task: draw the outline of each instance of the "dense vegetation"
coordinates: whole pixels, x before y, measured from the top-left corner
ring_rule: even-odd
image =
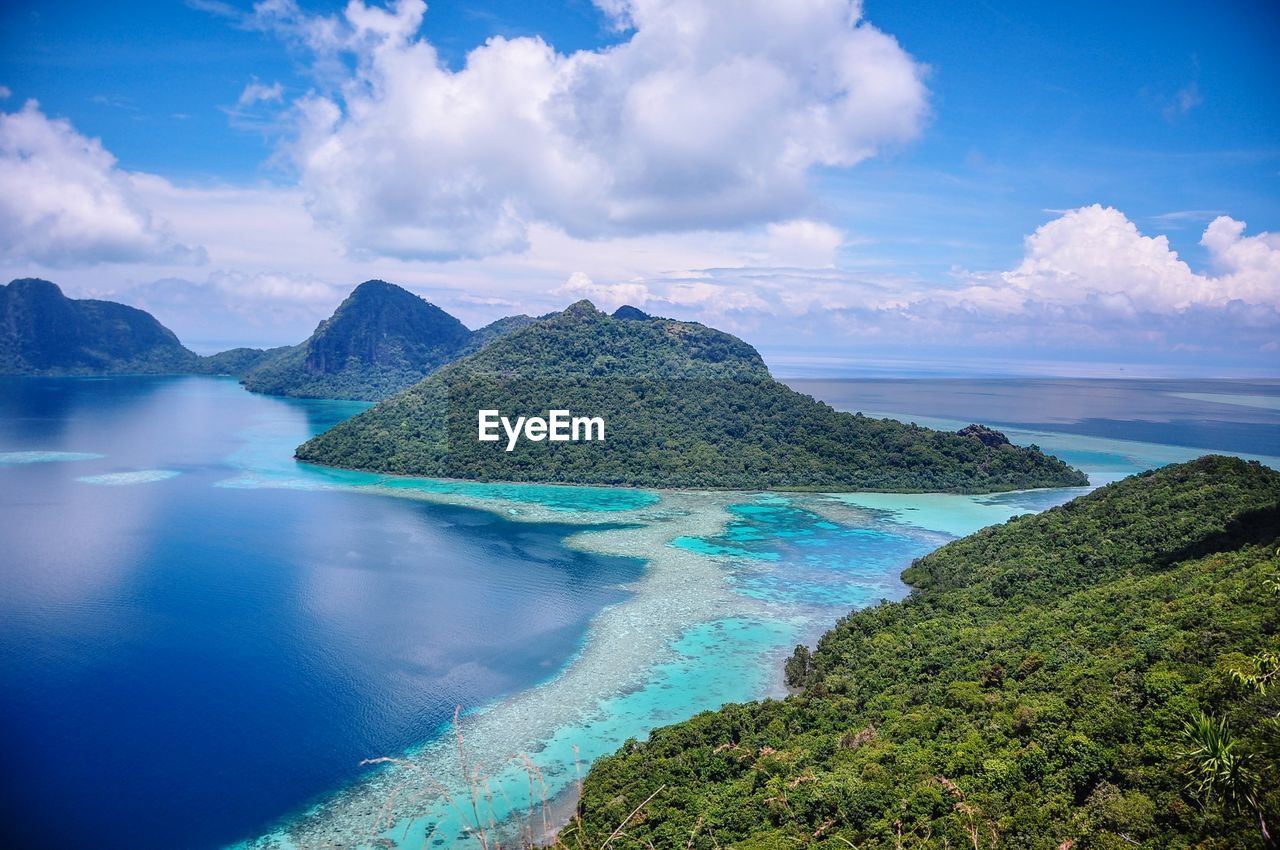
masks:
[[[579,820],[561,834],[563,845],[632,848],[1010,848],[1053,850],[1097,848],[1263,848],[1263,828],[1280,817],[1280,673],[1280,558],[1280,473],[1236,458],[1210,457],[1120,481],[1040,515],[1021,517],[957,541],[917,561],[905,574],[917,587],[906,601],[855,611],[824,636],[812,653],[800,646],[787,665],[788,679],[801,691],[785,700],[731,706],[656,731],[593,765],[583,787]]]
[[[68,299],[54,283],[37,279],[19,279],[0,287],[0,374],[23,375],[86,375],[136,373],[169,373],[201,371],[201,358],[181,345],[176,336],[145,311],[109,301]]]
[[[537,321],[534,317],[522,314],[501,318],[472,332],[471,336],[466,347],[460,354],[464,355],[477,351],[485,345],[501,337],[525,328]]]
[[[54,283],[24,278],[0,287],[0,374],[25,375],[188,374],[236,375],[252,391],[291,396],[379,400],[411,385],[441,365],[480,349],[487,343],[537,321],[529,316],[507,316],[472,333],[452,316],[402,288],[380,281],[369,281],[358,287],[309,339],[298,345],[270,349],[238,348],[202,357],[183,347],[174,334],[146,312],[114,302],[68,299]]]
[[[306,341],[265,355],[243,375],[242,383],[251,391],[288,396],[378,400],[412,384],[442,365],[466,351],[473,334],[455,317],[402,288],[382,281],[370,280],[357,287],[328,320],[323,321]]]
[[[299,459],[350,468],[441,477],[672,487],[873,489],[977,492],[1087,483],[1080,473],[1034,448],[1018,448],[990,429],[960,435],[838,412],[773,380],[758,353],[743,340],[699,324],[652,318],[634,309],[613,319],[581,301],[561,313],[529,325],[444,368],[422,382],[299,447]],[[482,442],[477,439],[477,410],[496,409],[506,416],[545,416],[552,407],[606,420],[604,442],[520,442],[508,453],[506,440]]]
[[[251,369],[265,358],[272,357],[283,351],[283,347],[267,350],[245,347],[239,347],[207,356],[201,357],[200,371],[208,374],[241,376]]]

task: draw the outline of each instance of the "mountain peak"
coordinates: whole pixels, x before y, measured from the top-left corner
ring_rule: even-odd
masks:
[[[631,305],[622,305],[612,313],[612,318],[620,320],[635,321],[643,321],[652,319],[654,317]]]
[[[263,360],[244,376],[244,384],[253,391],[300,396],[377,399],[414,383],[435,369],[459,356],[471,343],[472,333],[454,316],[403,287],[377,278],[360,283],[307,340]]]
[[[412,295],[409,291],[399,286],[380,279],[371,279],[363,282],[354,288],[349,297],[362,297],[385,293],[404,293]]]
[[[69,299],[55,283],[37,278],[20,278],[0,287],[0,374],[56,374],[165,373],[190,372],[198,366],[199,358],[181,345],[176,336],[147,312],[113,301]]]
[[[597,317],[605,315],[588,299],[582,299],[572,304],[563,310],[561,315],[568,317]]]
[[[60,287],[54,283],[44,279],[36,278],[21,278],[11,281],[8,286],[9,291],[14,294],[33,295],[40,294],[48,296],[53,295],[64,297]]]

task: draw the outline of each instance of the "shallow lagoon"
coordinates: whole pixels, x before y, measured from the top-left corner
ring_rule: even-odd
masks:
[[[42,382],[0,386],[0,452],[79,453],[77,460],[2,467],[8,565],[0,634],[8,659],[0,670],[6,697],[32,687],[61,707],[36,720],[36,705],[6,702],[3,732],[10,782],[24,784],[6,817],[23,817],[30,836],[93,836],[102,846],[212,846],[241,837],[254,847],[312,846],[335,839],[360,847],[380,836],[411,846],[460,844],[463,822],[435,792],[457,785],[458,766],[449,725],[453,705],[462,705],[466,750],[496,793],[485,817],[525,810],[531,792],[539,800],[569,793],[590,760],[657,726],[730,701],[781,694],[781,661],[797,642],[810,642],[849,608],[904,595],[898,574],[910,559],[977,528],[1065,501],[1078,489],[969,497],[938,495],[693,493],[424,481],[321,469],[292,462],[292,446],[362,406],[251,397],[229,381],[191,378]],[[1198,449],[1080,434],[1010,429],[1010,436],[1063,455],[1103,483],[1133,471],[1198,455]],[[265,761],[245,762],[246,724],[284,738]],[[67,730],[79,722],[108,742],[102,757],[69,764],[86,730]],[[200,747],[202,738],[233,755],[212,772]],[[32,531],[53,516],[65,539],[53,543]],[[153,679],[151,688],[100,681],[113,673]],[[100,694],[109,694],[128,716],[105,714]],[[397,763],[360,768],[362,757],[395,756]],[[148,752],[159,744],[182,755],[169,761]],[[1272,410],[1236,404],[1253,419]],[[244,609],[275,604],[259,619]],[[97,789],[114,782],[110,801]]]

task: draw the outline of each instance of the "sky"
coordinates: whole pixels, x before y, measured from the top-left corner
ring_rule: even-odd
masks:
[[[583,0],[516,2],[138,0],[129,4],[6,2],[0,8],[0,279],[46,277],[74,297],[108,298],[148,309],[198,352],[301,341],[360,281],[378,277],[407,287],[475,327],[511,313],[544,314],[585,296],[606,310],[624,304],[733,331],[759,348],[778,375],[1009,374],[1280,377],[1280,8],[1273,3],[969,3],[824,0]]]

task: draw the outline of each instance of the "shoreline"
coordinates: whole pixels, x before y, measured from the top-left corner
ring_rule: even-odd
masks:
[[[324,464],[302,459],[294,455],[290,458],[298,465],[321,471],[356,473],[399,480],[417,480],[466,485],[528,486],[603,489],[660,493],[718,494],[731,493],[813,496],[867,493],[873,494],[977,496],[1074,489],[1088,485],[1067,484],[1039,487],[1013,487],[1005,489],[959,490],[935,490],[843,488],[838,485],[803,485],[792,488],[764,487],[662,487],[643,485],[533,480],[455,478],[409,473],[387,472],[369,469]]]
[[[477,509],[520,522],[549,522],[582,527],[564,537],[564,545],[577,550],[645,558],[645,575],[625,587],[636,595],[596,613],[579,650],[558,673],[534,688],[508,696],[464,716],[461,725],[469,751],[474,741],[476,760],[495,770],[486,776],[502,794],[519,795],[529,780],[513,762],[522,752],[546,767],[549,827],[557,831],[572,819],[577,803],[573,747],[575,735],[591,737],[594,750],[580,754],[583,774],[596,757],[615,751],[622,741],[720,704],[692,707],[677,716],[626,715],[627,701],[657,687],[665,669],[680,666],[682,641],[705,638],[706,629],[732,622],[739,630],[770,623],[786,631],[771,636],[773,650],[755,656],[737,672],[755,678],[749,687],[721,701],[736,702],[784,695],[781,664],[798,637],[806,642],[827,630],[847,609],[802,625],[786,606],[736,593],[728,567],[741,558],[691,552],[669,544],[678,536],[716,537],[736,518],[727,507],[778,498],[840,525],[865,528],[888,523],[938,536],[938,543],[1021,513],[1037,511],[1091,488],[1041,488],[985,494],[772,491],[768,490],[669,490],[601,485],[486,482],[353,472],[319,465],[292,463],[283,479],[243,469],[252,486],[342,489]],[[369,846],[377,840],[420,843],[442,819],[422,806],[424,776],[458,774],[448,734],[403,754],[398,763],[332,792],[308,810],[288,816],[269,833],[235,846],[249,850],[283,850],[344,842],[349,846]],[[650,494],[653,502],[593,511],[480,491],[489,487],[534,488]],[[635,728],[612,730],[619,707]],[[712,661],[705,661],[700,674],[708,680],[716,674]],[[455,828],[452,845],[473,841]],[[627,528],[594,529],[590,526],[630,524]],[[403,484],[415,479],[424,482],[423,490]],[[494,732],[519,729],[515,739]],[[507,821],[508,809],[494,823]]]
[[[645,559],[645,574],[624,586],[634,596],[599,611],[589,625],[581,649],[549,680],[461,716],[459,725],[472,765],[484,764],[486,788],[497,787],[501,796],[528,797],[526,765],[535,763],[547,794],[550,829],[560,830],[576,813],[575,760],[586,770],[597,757],[614,752],[626,739],[727,703],[785,696],[783,662],[797,642],[810,643],[847,611],[816,602],[801,604],[756,598],[736,591],[729,565],[744,561],[740,556],[696,552],[671,544],[679,537],[719,537],[738,516],[728,510],[731,505],[757,505],[774,498],[846,528],[871,528],[878,525],[913,529],[940,544],[954,536],[891,510],[846,502],[840,493],[779,493],[772,491],[649,491],[656,501],[630,507],[594,512],[462,492],[478,482],[454,481],[459,489],[442,491],[395,484],[292,480],[261,481],[262,486],[333,488],[482,510],[513,521],[581,526],[564,537],[564,546],[581,551]],[[267,834],[234,846],[243,850],[290,850],[344,842],[363,847],[378,840],[419,842],[430,835],[450,846],[468,842],[459,818],[422,804],[426,796],[458,785],[435,777],[460,775],[453,737],[447,733],[389,761],[386,767],[333,792],[303,812],[288,816]],[[697,669],[707,696],[668,715],[639,714],[627,701],[645,703],[683,664]],[[708,633],[723,629],[737,633],[726,639],[723,659],[706,660]],[[1031,509],[992,504],[983,508],[981,526]],[[896,494],[908,504],[925,496],[981,505],[982,494]],[[499,807],[492,822],[515,833],[528,831],[508,815],[525,809]],[[716,674],[736,664],[735,681],[714,683]],[[1031,494],[1061,492],[1065,502],[1073,488],[1020,491]],[[609,490],[587,485],[563,485],[580,489]],[[500,486],[541,486],[516,482]]]
[[[495,766],[495,775],[512,785],[512,759],[525,754],[546,764],[553,797],[563,792],[569,783],[563,757],[576,727],[599,732],[611,719],[605,703],[642,692],[657,669],[680,662],[678,643],[690,630],[724,617],[754,616],[763,620],[767,612],[760,603],[733,593],[717,560],[665,544],[678,536],[716,534],[731,519],[720,497],[697,496],[635,509],[609,512],[610,521],[645,520],[646,524],[602,530],[584,529],[566,536],[564,545],[586,552],[647,558],[646,574],[628,586],[634,596],[601,610],[591,622],[581,650],[550,680],[461,717],[459,726],[472,764]],[[457,776],[460,768],[451,735],[404,754],[397,763],[361,779],[257,839],[236,846],[248,848],[310,847],[360,836],[403,840],[401,829],[425,835],[432,817],[396,801],[417,778],[418,792],[438,776]],[[588,526],[597,523],[599,515],[571,514],[540,506],[520,504],[518,514],[507,512],[505,503],[456,494],[373,487],[350,488],[486,510],[520,522],[554,522]],[[592,748],[612,751],[622,741],[601,740]],[[584,771],[598,753],[584,751],[581,756]],[[504,730],[519,729],[518,741],[500,733]]]

